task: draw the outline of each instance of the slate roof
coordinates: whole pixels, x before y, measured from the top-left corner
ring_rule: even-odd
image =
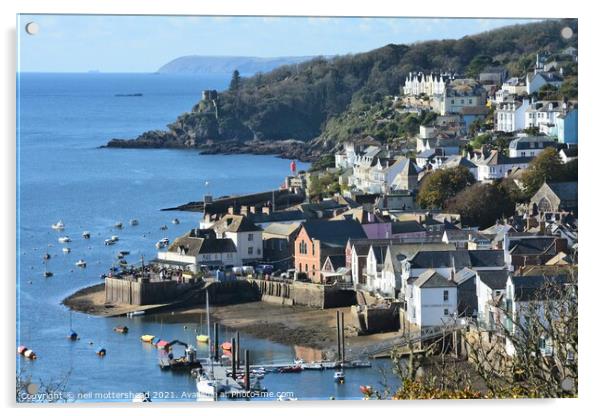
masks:
[[[521,302],[535,300],[541,300],[545,298],[553,297],[557,294],[557,290],[548,290],[557,285],[564,285],[568,282],[565,276],[559,275],[561,276],[515,276],[511,277],[514,288],[514,300]]]
[[[410,259],[411,263],[414,268],[449,268],[454,266],[457,271],[466,267],[470,268],[481,267],[505,267],[504,254],[503,250],[457,250],[453,251],[419,251]]]
[[[502,154],[496,150],[493,150],[488,157],[478,160],[477,164],[490,166],[505,165],[527,164],[533,160],[533,157],[517,157],[511,158],[506,156]]]
[[[425,232],[426,230],[421,224],[416,221],[396,221],[391,224],[393,234],[415,233],[418,232]]]
[[[300,226],[300,223],[293,223],[289,224],[285,223],[271,223],[264,229],[264,233],[275,234],[273,235],[289,236],[293,234],[297,231]]]
[[[541,237],[518,239],[509,241],[509,252],[514,255],[538,255],[547,254],[554,255],[556,254],[555,237],[551,236],[541,236]]]
[[[182,250],[184,255],[191,256],[198,256],[199,254],[236,252],[236,247],[234,243],[231,239],[199,238],[185,236],[177,238],[169,247],[167,251],[178,253]]]
[[[508,278],[508,272],[505,270],[485,270],[479,271],[477,273],[481,282],[493,290],[501,290],[505,289]]]
[[[245,232],[262,231],[262,229],[256,225],[250,220],[246,216],[240,215],[228,214],[223,216],[220,220],[216,221],[212,227],[218,234],[225,232],[232,232],[236,233],[241,232]]]
[[[457,285],[455,283],[447,279],[443,276],[434,270],[427,270],[420,275],[412,284],[416,286],[422,288],[433,288],[450,287],[454,287]]]
[[[576,201],[578,192],[578,184],[575,180],[575,182],[563,182],[547,183],[547,184],[560,200],[565,201]]]
[[[442,167],[449,168],[461,166],[468,167],[466,168],[470,169],[476,168],[476,165],[471,161],[467,159],[467,158],[460,155],[452,155],[447,158],[447,160],[443,163]]]
[[[308,221],[302,224],[302,228],[306,230],[307,233],[312,240],[317,239],[323,244],[338,247],[344,247],[349,239],[358,238],[366,238],[366,235],[361,225],[357,221],[350,219],[345,219],[343,220],[334,221],[320,220],[314,220]]]
[[[512,140],[509,144],[509,149],[521,150],[526,149],[533,149],[530,144],[535,143],[535,149],[539,149],[541,148],[555,146],[556,142],[548,136],[528,136],[524,137],[519,137]]]

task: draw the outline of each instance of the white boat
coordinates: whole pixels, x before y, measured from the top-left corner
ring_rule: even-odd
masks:
[[[111,239],[105,239],[104,242],[105,245],[113,245],[117,242]]]
[[[71,239],[67,236],[62,236],[64,237],[59,237],[58,242],[61,243],[67,243],[71,242]]]
[[[338,371],[336,372],[335,372],[333,377],[335,381],[336,382],[340,383],[344,383],[345,381],[345,376],[343,372],[342,371]]]
[[[131,226],[135,226],[139,225],[139,221],[136,219],[131,219],[130,222],[129,222]]]
[[[213,401],[217,401],[219,392],[223,389],[220,382],[205,371],[199,371],[196,378],[197,398],[198,401],[205,401],[209,400]]]
[[[169,244],[169,240],[168,238],[164,238],[160,240],[154,245],[159,249],[164,248],[168,246]]]
[[[299,366],[300,365],[304,364],[305,363],[303,359],[299,358],[297,358],[294,360],[294,364]]]
[[[51,225],[52,229],[61,231],[64,230],[65,227],[63,222],[61,221],[63,220],[60,220],[56,223]]]
[[[172,221],[172,223],[176,225],[179,224],[180,224],[180,222],[178,218],[174,218]]]
[[[75,264],[78,267],[84,268],[88,265],[87,264],[83,259],[78,260]]]
[[[127,313],[128,318],[129,317],[140,316],[145,314],[145,311],[143,310],[137,310],[139,311],[135,311]]]
[[[70,253],[71,251],[72,250],[68,247],[63,247],[65,248],[62,248],[63,253]]]
[[[89,239],[91,237],[91,233],[89,231],[85,231],[82,233],[82,237],[85,239]]]
[[[110,237],[111,240],[115,242],[119,240],[119,237],[116,235],[114,235]]]

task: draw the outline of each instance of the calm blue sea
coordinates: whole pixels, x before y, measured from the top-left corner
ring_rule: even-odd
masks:
[[[171,392],[164,397],[171,400],[186,400],[184,393],[194,393],[194,381],[188,376],[162,372],[157,365],[157,350],[141,344],[138,336],[149,333],[165,338],[193,342],[195,326],[164,322],[156,317],[106,319],[70,312],[60,304],[62,299],[76,290],[100,282],[99,276],[115,262],[118,250],[131,250],[130,260],[155,257],[155,242],[163,237],[173,238],[198,224],[200,214],[163,212],[159,209],[201,199],[206,192],[215,196],[264,190],[278,187],[288,172],[289,161],[267,156],[201,156],[196,151],[105,149],[98,148],[112,138],[131,138],[147,130],[163,128],[184,111],[189,111],[198,100],[203,89],[224,89],[230,77],[181,76],[146,74],[92,74],[21,74],[18,79],[17,170],[18,189],[17,266],[17,345],[26,345],[38,354],[38,360],[31,362],[17,356],[17,369],[37,380],[50,381],[68,377],[68,391],[75,393]],[[331,372],[266,376],[264,384],[272,391],[294,391],[299,398],[359,398],[359,384],[379,384],[380,370],[351,370],[346,385],[334,385]],[[293,360],[295,348],[241,334],[242,342],[250,349],[254,362],[280,362]],[[57,239],[69,235],[71,252],[65,255]],[[47,267],[55,275],[45,279],[42,256],[47,252],[51,254]],[[70,318],[81,339],[77,342],[68,341]],[[111,329],[118,325],[128,325],[131,333],[119,336]],[[63,233],[52,230],[51,225],[60,219],[67,225]],[[121,238],[115,246],[105,246],[102,241],[116,234]],[[94,351],[101,346],[107,349],[107,356],[99,360]],[[110,396],[86,396],[85,400],[108,401]],[[81,258],[89,267],[80,270],[74,263]],[[84,229],[93,233],[89,241],[80,237]],[[115,230],[111,226],[118,221],[124,224],[124,230]],[[142,97],[118,97],[114,95],[142,93]],[[133,228],[127,221],[135,217],[140,224]],[[170,221],[177,216],[182,223],[174,226]],[[169,227],[167,231],[159,230],[163,223]],[[225,328],[221,331],[227,337],[232,336]]]

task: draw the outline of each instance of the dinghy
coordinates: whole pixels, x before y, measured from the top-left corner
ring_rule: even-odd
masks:
[[[143,335],[140,337],[141,341],[150,343],[154,340],[155,336],[153,335]]]

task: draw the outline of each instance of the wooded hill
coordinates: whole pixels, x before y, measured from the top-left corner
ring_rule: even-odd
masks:
[[[398,94],[407,74],[412,71],[453,71],[474,77],[485,65],[496,64],[506,65],[511,75],[522,75],[535,64],[535,53],[545,51],[556,52],[569,46],[577,46],[577,19],[565,20],[550,20],[506,27],[455,40],[438,40],[405,45],[390,44],[370,52],[340,56],[328,59],[317,58],[299,64],[283,66],[264,74],[257,74],[251,77],[234,77],[229,89],[218,94],[217,99],[201,101],[191,111],[182,115],[164,131],[147,132],[134,141],[112,140],[108,146],[125,147],[193,147],[226,141],[244,141],[252,139],[271,141],[290,139],[322,143],[322,150],[345,138],[340,137],[345,130],[339,125],[325,132],[328,121],[337,115],[339,120],[345,120],[347,111],[355,123],[355,113],[383,101],[384,97]],[[575,34],[568,40],[561,38],[561,29],[570,26]],[[404,133],[398,129],[395,134]]]

